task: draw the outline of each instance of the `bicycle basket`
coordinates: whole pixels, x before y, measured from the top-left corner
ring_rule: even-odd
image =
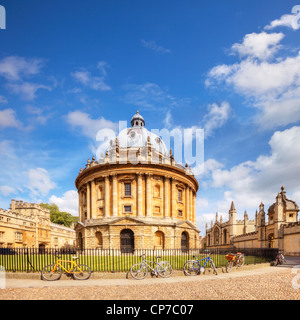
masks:
[[[227,254],[225,257],[226,259],[230,261],[234,261],[236,257],[234,254]]]

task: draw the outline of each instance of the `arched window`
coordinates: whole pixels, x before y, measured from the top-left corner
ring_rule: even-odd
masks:
[[[219,229],[217,228],[215,228],[214,233],[214,244],[217,245],[219,244]]]
[[[96,245],[97,247],[101,247],[102,249],[103,243],[102,233],[99,231],[98,230],[95,234],[96,240]]]
[[[123,229],[120,234],[121,252],[124,253],[133,253],[134,251],[134,234],[132,230],[128,229]]]
[[[187,233],[188,232],[182,232],[181,237],[181,249],[184,253],[185,252],[189,249],[189,237]]]
[[[156,231],[154,237],[154,243],[155,249],[164,249],[164,233],[160,231]]]

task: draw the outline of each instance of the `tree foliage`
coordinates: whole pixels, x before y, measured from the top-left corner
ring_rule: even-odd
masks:
[[[72,223],[76,224],[78,221],[78,217],[74,216],[67,212],[61,212],[56,204],[40,203],[41,206],[49,210],[50,210],[50,222],[58,224],[63,225],[67,227],[71,227]]]

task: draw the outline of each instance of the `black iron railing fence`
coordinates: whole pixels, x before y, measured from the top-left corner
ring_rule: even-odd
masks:
[[[277,249],[266,249],[250,248],[237,250],[220,248],[212,249],[190,249],[186,250],[176,249],[154,250],[150,249],[136,249],[132,252],[128,253],[117,249],[62,249],[48,248],[44,249],[36,248],[1,248],[0,249],[0,266],[4,267],[5,271],[10,272],[40,272],[44,266],[57,262],[57,256],[64,260],[72,260],[73,255],[79,257],[77,262],[89,265],[93,272],[127,272],[133,264],[141,261],[141,255],[145,254],[146,259],[154,261],[157,256],[161,256],[160,261],[169,261],[175,270],[182,270],[185,262],[191,259],[195,256],[199,258],[204,258],[209,254],[217,267],[222,267],[226,265],[227,261],[224,256],[230,252],[234,253],[241,252],[245,254],[246,260],[245,264],[255,264],[264,262],[268,262],[274,259],[278,251]]]

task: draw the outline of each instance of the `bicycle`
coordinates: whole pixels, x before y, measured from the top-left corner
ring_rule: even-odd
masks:
[[[237,252],[237,254],[234,254],[230,253],[225,256],[226,260],[228,260],[227,264],[226,265],[226,272],[229,273],[232,269],[234,266],[241,267],[244,265],[245,261],[245,256],[241,252]]]
[[[197,259],[197,258],[197,256],[193,256],[194,259],[196,259],[196,260],[188,260],[184,265],[183,271],[186,276],[194,276],[198,275],[202,272],[203,273],[205,273],[205,268],[207,264],[209,264],[213,271],[213,273],[217,275],[218,274],[217,271],[216,267],[213,261],[210,257],[211,253],[209,253],[206,258],[201,259]]]
[[[41,274],[43,279],[48,281],[52,281],[59,280],[61,277],[63,271],[69,276],[73,276],[73,279],[80,280],[86,280],[90,278],[92,272],[90,267],[84,264],[77,264],[76,260],[80,258],[79,257],[72,256],[72,261],[67,260],[63,260],[58,256],[55,255],[57,259],[56,263],[45,266],[42,270]],[[70,265],[69,269],[65,268],[61,263],[65,263]]]
[[[276,254],[275,262],[275,266],[279,265],[277,264],[283,265],[281,264],[286,263],[285,257],[284,257],[283,253],[279,251],[277,255]]]
[[[160,276],[164,278],[170,277],[173,273],[173,269],[170,263],[166,261],[160,261],[162,262],[157,261],[162,257],[158,256],[156,257],[156,261],[152,261],[148,260],[145,259],[145,254],[143,254],[139,257],[143,259],[141,263],[137,263],[131,266],[130,271],[131,276],[135,279],[140,280],[144,279],[148,274],[149,270],[151,270],[151,275],[156,277]],[[150,266],[152,265],[153,267]]]

